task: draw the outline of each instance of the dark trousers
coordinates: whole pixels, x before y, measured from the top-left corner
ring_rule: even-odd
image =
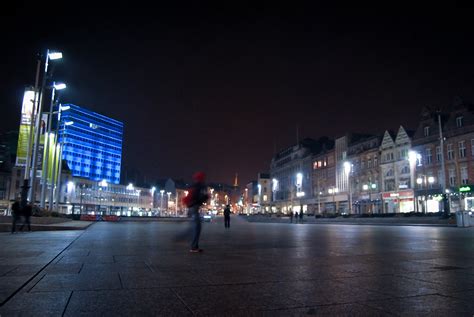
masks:
[[[16,228],[16,225],[17,223],[20,219],[20,217],[15,215],[12,215],[12,227],[11,231],[12,233],[15,232]]]
[[[201,220],[198,212],[194,212],[192,217],[193,217],[192,221],[193,231],[193,236],[191,245],[191,249],[199,249],[199,239],[201,231]]]
[[[31,224],[30,220],[30,216],[24,216],[24,221],[22,225],[21,225],[19,230],[22,231],[25,224],[27,225],[28,231],[31,231],[31,227],[30,224]]]
[[[224,223],[226,228],[230,228],[230,216],[225,216],[224,219]]]

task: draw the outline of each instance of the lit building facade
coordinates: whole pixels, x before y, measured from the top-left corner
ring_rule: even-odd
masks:
[[[381,185],[383,204],[383,213],[396,213],[411,212],[415,210],[414,199],[414,184],[415,166],[411,166],[410,162],[409,153],[411,149],[411,137],[401,125],[394,140],[388,131],[386,131],[382,140],[380,148],[380,157],[381,155],[380,168]]]
[[[65,104],[60,106],[59,135],[59,143],[63,146],[62,159],[66,161],[69,168],[73,176],[85,178],[96,181],[100,181],[105,179],[108,183],[115,184],[120,184],[120,178],[122,151],[123,123],[100,114],[72,104]]]
[[[382,140],[382,136],[371,136],[354,143],[349,146],[348,151],[348,159],[352,165],[352,170],[350,179],[350,183],[352,195],[353,213],[357,214],[376,213],[381,213],[381,198],[379,190],[380,188],[379,161],[380,157],[379,148]]]

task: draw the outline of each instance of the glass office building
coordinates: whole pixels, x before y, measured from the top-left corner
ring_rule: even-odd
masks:
[[[72,104],[64,104],[60,106],[59,131],[59,143],[63,146],[62,159],[66,161],[68,166],[71,171],[73,176],[86,178],[97,181],[105,180],[110,183],[119,184],[120,180],[122,149],[123,127],[123,123],[105,116]]]

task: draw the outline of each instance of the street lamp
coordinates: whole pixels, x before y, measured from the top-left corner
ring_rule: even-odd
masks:
[[[167,202],[167,212],[169,212],[169,202],[171,194],[171,192],[167,192],[167,197],[168,195]]]
[[[154,194],[156,190],[156,187],[153,186],[151,189],[151,196],[152,200],[151,205],[153,209],[154,207]]]
[[[257,185],[258,189],[258,205],[261,213],[262,210],[261,205],[261,184],[259,184]]]
[[[31,177],[30,200],[34,202],[35,198],[35,187],[37,164],[41,130],[42,105],[43,96],[47,78],[49,60],[57,60],[62,58],[62,52],[52,51],[48,49],[46,52],[41,88],[38,89],[38,84],[40,75],[41,61],[40,59],[38,60],[36,77],[35,84],[35,93],[34,100],[39,102],[36,107],[35,105],[32,115],[35,114],[35,124],[34,147],[30,139],[29,147],[33,146],[32,151],[28,150],[29,156],[32,152],[31,167],[31,175],[27,175],[30,172],[29,159],[27,160],[27,164],[25,168],[25,182],[24,186],[28,186],[29,177]],[[30,129],[30,137],[33,132],[33,127],[31,124]],[[22,195],[26,194],[26,191],[22,191]],[[38,91],[39,90],[39,97],[37,99]],[[26,196],[25,201],[26,203]]]
[[[272,180],[272,201],[275,202],[276,200],[276,192],[278,188],[278,180],[274,178]],[[275,205],[275,212],[277,208]]]
[[[47,132],[45,135],[45,148],[43,156],[43,160],[42,175],[41,184],[40,207],[43,208],[45,207],[45,203],[46,189],[48,181],[48,170],[49,160],[51,159],[49,147],[52,142],[50,138],[52,127],[52,121],[54,105],[54,102],[56,90],[62,90],[66,88],[66,84],[53,82],[52,87],[51,85],[52,91],[50,104],[50,108],[48,116]],[[51,190],[53,190],[54,183],[52,180],[51,185]],[[53,174],[52,178],[53,180],[54,176]],[[59,125],[58,130],[59,132]],[[59,116],[58,119],[59,122]]]
[[[349,192],[349,212],[351,215],[353,210],[352,207],[352,196],[351,181],[350,176],[352,165],[350,162],[346,161],[344,163],[344,170],[347,177],[348,186]]]
[[[163,209],[163,196],[165,191],[164,190],[160,190],[161,197],[160,202],[160,217]]]

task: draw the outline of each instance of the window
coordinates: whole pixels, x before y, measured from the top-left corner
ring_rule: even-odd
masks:
[[[394,173],[392,169],[391,169],[387,171],[386,176],[389,177],[394,176]]]
[[[402,149],[400,153],[401,155],[401,157],[399,158],[406,159],[408,158],[408,149]]]
[[[461,166],[460,169],[460,175],[462,184],[465,185],[469,183],[468,176],[468,170],[467,166]]]
[[[466,152],[465,141],[460,141],[459,143],[458,141],[459,155],[460,158],[464,158],[466,156]]]
[[[448,144],[447,147],[447,159],[450,160],[454,159],[454,153],[452,144]]]
[[[424,129],[424,136],[429,136],[430,134],[430,128],[429,126],[425,126]]]
[[[462,127],[463,125],[463,116],[460,116],[456,117],[456,127]]]
[[[439,146],[437,146],[436,149],[436,153],[437,161],[440,162],[441,160],[441,150]]]
[[[450,186],[455,186],[456,184],[456,177],[454,168],[450,168],[449,171],[449,182]]]
[[[372,163],[371,159],[368,159],[367,163],[367,167],[370,168],[372,167]]]
[[[432,153],[431,148],[427,148],[425,149],[426,157],[425,155],[426,163],[427,164],[431,164],[432,162]]]
[[[378,165],[378,159],[377,155],[374,155],[374,167]]]
[[[404,166],[401,170],[401,174],[409,174],[410,172],[410,170],[408,166]]]

